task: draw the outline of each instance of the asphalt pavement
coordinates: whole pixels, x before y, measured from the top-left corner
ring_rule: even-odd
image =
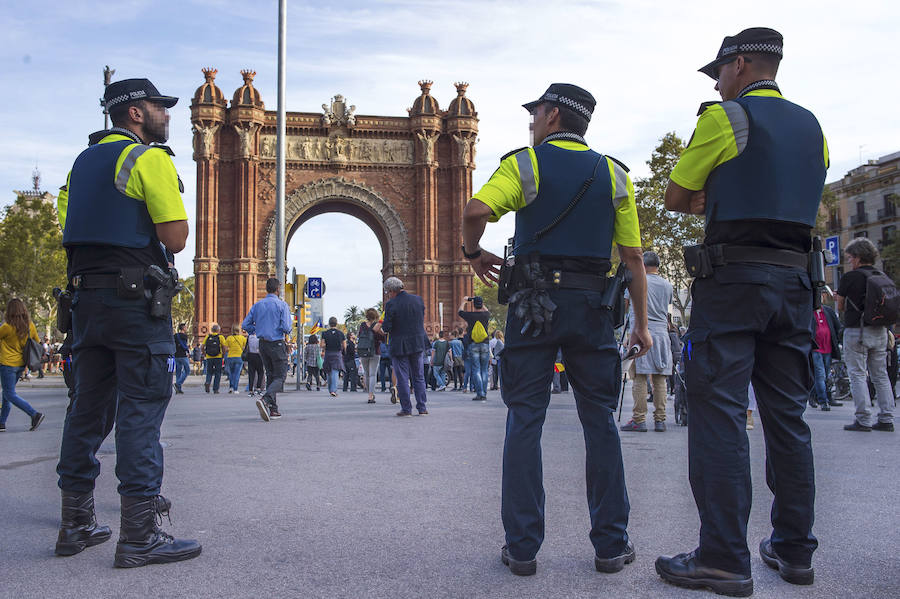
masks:
[[[473,402],[469,393],[429,392],[429,416],[398,418],[387,394],[379,393],[376,405],[365,404],[366,393],[288,392],[278,398],[284,418],[265,424],[246,393],[212,395],[203,393],[199,377],[190,377],[185,395],[173,396],[162,431],[166,463],[163,493],[173,501],[172,522],[162,525],[169,533],[202,541],[203,555],[187,562],[122,571],[111,567],[119,523],[113,434],[98,452],[102,468],[95,493],[99,521],[112,527],[114,539],[65,559],[52,554],[60,515],[55,470],[67,398],[57,377],[20,385],[19,393],[47,416],[37,432],[27,432],[27,417],[15,407],[0,440],[0,506],[5,526],[0,538],[0,598],[196,597],[411,598],[704,597],[712,594],[668,586],[654,573],[656,556],[690,550],[696,546],[699,522],[687,479],[686,430],[670,421],[667,433],[621,433],[632,510],[629,532],[638,552],[636,561],[615,575],[594,572],[584,482],[584,444],[572,393],[554,394],[543,433],[544,481],[547,498],[546,536],[535,577],[516,578],[501,564],[500,471],[506,411],[497,392],[489,392],[487,403]],[[850,433],[841,428],[853,418],[850,404],[829,412],[807,411],[817,457],[816,582],[812,587],[791,587],[763,564],[755,551],[759,540],[769,534],[770,493],[765,484],[763,436],[759,420],[750,435],[753,464],[754,504],[748,528],[757,598],[895,598],[900,596],[900,469],[897,433]],[[627,391],[625,422],[632,401]]]

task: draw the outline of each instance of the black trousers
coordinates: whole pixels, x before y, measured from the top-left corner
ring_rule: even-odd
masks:
[[[771,512],[773,549],[789,563],[807,567],[818,544],[813,534],[815,483],[810,431],[802,416],[813,385],[810,357],[812,337],[812,292],[809,276],[800,269],[767,265],[735,264],[715,269],[714,277],[694,280],[692,316],[683,354],[689,414],[689,477],[701,522],[698,558],[702,564],[750,576],[750,557],[746,536],[752,497],[748,436],[745,430],[749,382],[753,383],[766,444],[766,480],[774,496]]]
[[[287,374],[289,360],[285,350],[284,340],[271,341],[259,339],[259,348],[266,375],[266,389],[263,398],[271,407],[277,407],[277,392],[282,391]]]
[[[544,539],[544,492],[542,481],[541,434],[550,397],[550,386],[558,351],[561,347],[574,392],[574,397],[585,440],[587,496],[591,523],[590,538],[598,557],[609,558],[623,554],[628,543],[627,526],[630,508],[626,487],[620,441],[614,417],[621,381],[621,365],[613,332],[611,312],[602,307],[601,293],[570,290],[552,290],[549,296],[558,307],[553,319],[551,332],[534,337],[521,334],[522,320],[515,315],[515,304],[510,305],[507,318],[506,344],[501,362],[501,395],[508,408],[503,459],[501,514],[510,553],[517,560],[529,560],[534,558]]]
[[[101,468],[95,454],[116,421],[116,475],[119,480],[118,492],[123,496],[149,497],[159,494],[163,473],[163,451],[159,441],[161,424],[172,393],[172,373],[168,361],[174,350],[170,319],[155,319],[150,316],[148,302],[143,299],[130,300],[118,298],[115,289],[87,289],[76,291],[73,301],[73,353],[74,397],[65,419],[58,466],[59,486],[62,490],[80,493],[91,492]]]
[[[358,371],[355,360],[351,360],[349,361],[344,361],[344,371],[343,390],[345,393],[348,389],[348,383],[350,386],[350,392],[357,392],[358,378]]]
[[[257,389],[261,390],[264,386],[264,368],[262,359],[260,354],[248,352],[248,388],[251,392]]]

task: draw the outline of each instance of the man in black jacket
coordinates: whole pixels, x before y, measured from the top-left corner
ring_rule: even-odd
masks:
[[[383,321],[375,325],[374,331],[389,333],[388,342],[393,370],[396,376],[396,383],[401,409],[397,416],[411,416],[410,385],[411,380],[415,392],[416,406],[419,415],[427,415],[426,402],[426,389],[424,375],[423,353],[429,345],[424,326],[424,303],[421,297],[405,292],[402,280],[396,277],[389,277],[384,283],[384,290],[388,298],[385,307]]]
[[[828,374],[832,360],[841,360],[840,343],[843,328],[834,309],[824,304],[813,313],[813,325],[815,344],[812,353],[812,358],[815,379],[814,392],[810,397],[809,402],[811,407],[820,407],[824,411],[829,411],[832,405],[839,406],[843,404],[831,398],[827,383]],[[823,302],[828,295],[823,293]]]

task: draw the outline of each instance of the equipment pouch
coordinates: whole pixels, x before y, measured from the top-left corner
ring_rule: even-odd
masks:
[[[63,291],[55,287],[54,292],[57,302],[57,320],[56,327],[61,333],[65,333],[71,329],[72,323],[72,316],[71,312],[72,306],[72,295],[68,290]]]
[[[708,249],[706,245],[702,244],[686,246],[683,247],[685,265],[688,273],[691,277],[698,278],[707,278],[713,275],[713,269]]]
[[[808,272],[813,290],[813,304],[815,310],[821,307],[821,290],[825,285],[825,263],[821,237],[815,236],[812,241],[812,251],[810,256]]]
[[[117,297],[131,300],[144,298],[144,269],[141,267],[128,267],[120,269],[119,275],[117,281]]]

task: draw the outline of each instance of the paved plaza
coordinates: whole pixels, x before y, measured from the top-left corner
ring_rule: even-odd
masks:
[[[190,377],[185,395],[173,396],[162,431],[167,466],[162,492],[174,502],[168,533],[201,540],[204,552],[197,560],[123,571],[111,567],[119,524],[112,434],[99,452],[102,469],[95,494],[99,521],[112,527],[114,539],[71,558],[53,556],[60,509],[55,470],[67,398],[57,379],[19,386],[20,394],[48,416],[37,432],[27,432],[26,417],[15,408],[0,439],[0,495],[5,529],[0,537],[1,598],[195,597],[355,597],[413,598],[702,597],[715,595],[668,586],[656,574],[652,563],[659,554],[687,551],[697,544],[698,519],[687,479],[687,429],[674,425],[670,416],[668,433],[621,433],[632,509],[629,529],[638,558],[620,574],[608,575],[594,572],[584,480],[584,445],[571,392],[553,396],[544,431],[544,478],[547,497],[547,531],[535,577],[517,578],[501,565],[500,468],[506,411],[497,392],[490,392],[486,403],[471,402],[471,393],[429,393],[429,416],[400,419],[384,393],[375,405],[367,405],[365,393],[289,392],[278,397],[284,418],[264,424],[247,394],[229,395],[224,380],[220,395],[203,394],[199,377]],[[763,565],[754,547],[769,531],[770,493],[765,485],[763,436],[760,424],[750,434],[753,460],[754,504],[749,527],[756,597],[879,598],[900,597],[900,471],[897,433],[846,433],[841,426],[852,421],[852,407],[846,405],[831,412],[808,411],[817,458],[816,585],[792,587]],[[626,390],[625,422],[632,399]]]

